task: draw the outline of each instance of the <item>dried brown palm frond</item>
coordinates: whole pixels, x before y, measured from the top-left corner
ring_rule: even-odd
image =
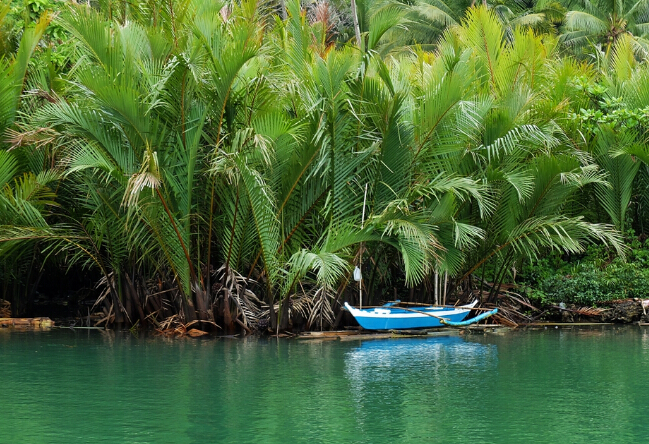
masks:
[[[11,306],[10,302],[2,299],[0,299],[0,318],[10,318],[11,316]]]
[[[338,10],[334,4],[326,0],[318,0],[306,5],[307,18],[310,24],[321,23],[325,24],[328,33],[332,34],[331,38],[333,38],[344,29],[353,26],[353,22],[351,16],[345,14]]]
[[[309,319],[313,309],[314,301],[314,297],[316,292],[313,288],[309,292],[305,292],[302,288],[302,293],[294,297],[290,306],[290,311],[293,312],[298,313],[305,319]]]
[[[328,291],[326,287],[321,287],[316,291],[311,312],[307,324],[307,329],[310,329],[315,326],[322,330],[327,326],[332,326],[335,321],[335,316],[332,309],[330,299],[333,299],[333,295]]]
[[[288,320],[287,324],[292,327],[298,314],[306,319],[310,312],[310,308],[312,304],[312,298],[307,295],[294,295],[290,296],[286,296],[289,298],[288,303]],[[259,329],[263,329],[271,325],[270,320],[270,307],[266,305],[260,315]],[[282,306],[283,301],[277,301],[273,306],[273,311],[276,317],[278,315]]]
[[[254,293],[249,287],[255,286],[256,282],[243,276],[236,271],[226,265],[222,265],[214,274],[216,282],[212,287],[212,308],[221,300],[224,302],[224,318],[229,318],[232,322],[236,322],[248,331],[258,328],[259,321],[262,319],[265,305]],[[234,314],[232,314],[232,308],[234,308]]]
[[[186,336],[195,337],[202,336],[208,333],[198,329],[190,327],[199,323],[207,323],[220,328],[218,325],[210,321],[202,321],[198,320],[190,322],[186,324],[182,322],[182,318],[178,315],[172,315],[160,323],[160,327],[155,330],[160,334],[168,337],[171,336],[182,337]]]
[[[493,321],[498,324],[504,325],[510,327],[517,327],[518,325],[519,324],[514,321],[506,314],[501,311],[498,312],[500,313],[493,315]]]
[[[109,273],[108,277],[104,276],[97,282],[96,287],[98,289],[103,287],[102,291],[92,307],[93,309],[103,302],[110,294],[111,288],[111,284],[113,284],[113,273]],[[108,279],[112,281],[109,283]]]
[[[105,319],[100,320],[95,326],[99,325],[100,323],[105,322],[108,324],[112,322],[117,318],[120,313],[126,317],[128,322],[132,324],[132,323],[122,303],[116,295],[112,295],[116,287],[115,276],[112,272],[105,276],[104,276],[97,282],[96,287],[98,289],[103,287],[103,289],[92,307],[92,311],[107,298],[110,303],[110,312],[114,313],[111,319],[110,313]],[[117,311],[121,312],[117,313]]]
[[[555,308],[564,311],[566,311],[585,316],[599,316],[609,309],[593,307],[574,307],[566,308],[558,306],[552,306]]]
[[[299,324],[301,319],[306,321],[306,329],[317,329],[322,330],[333,325],[335,321],[335,317],[330,303],[334,296],[323,287],[307,287],[307,290],[300,284],[300,291],[289,296],[288,307],[288,322],[289,326],[295,326],[295,321]],[[267,307],[260,313],[261,325],[265,326],[269,325],[270,312],[269,307]],[[280,312],[283,301],[277,301],[273,306],[275,315]]]
[[[509,291],[498,294],[498,305],[494,304],[483,304],[482,308],[492,309],[497,307],[499,310],[497,314],[490,318],[490,322],[501,324],[511,327],[515,327],[521,324],[531,323],[534,319],[528,313],[531,311],[536,312],[540,311],[531,304],[528,298],[519,294]]]
[[[598,316],[608,310],[608,309],[603,308],[589,307],[578,307],[574,309],[575,313],[586,316]]]
[[[254,294],[250,289],[246,289],[244,293],[240,295],[238,294],[234,295],[233,300],[237,305],[243,318],[242,321],[248,328],[257,328],[263,308],[263,304]]]
[[[176,327],[184,324],[178,315],[172,315],[161,322],[159,330],[164,331],[166,331],[174,327]]]
[[[519,305],[524,309],[529,309],[533,311],[540,311],[539,309],[533,306],[528,298],[519,294],[515,293],[511,291],[504,291],[505,293],[499,296],[499,300],[503,301],[503,298],[508,298],[510,302],[514,304]]]
[[[46,100],[50,103],[55,103],[62,99],[55,93],[51,92],[39,88],[37,89],[33,89],[25,92],[25,94],[30,96],[35,97]]]
[[[99,280],[96,287],[100,292],[91,310],[103,311],[104,317],[94,325],[100,325],[104,323],[108,324],[125,321],[131,323],[131,319],[135,322],[135,316],[139,316],[141,320],[145,320],[158,328],[162,321],[175,314],[186,320],[186,315],[181,292],[175,279],[168,279],[163,273],[147,280],[142,275],[132,278],[126,272],[122,276],[123,280],[122,284],[129,287],[128,294],[122,293],[123,300],[113,295],[113,291],[117,291],[119,287],[115,274],[111,272]],[[125,306],[128,297],[134,306],[129,315]]]
[[[6,134],[6,141],[10,146],[10,150],[22,146],[34,146],[37,148],[53,143],[60,134],[52,128],[43,127],[30,130],[17,131],[12,129],[7,129]]]

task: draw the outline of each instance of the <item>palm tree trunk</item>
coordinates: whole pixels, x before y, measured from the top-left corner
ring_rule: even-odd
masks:
[[[354,27],[357,44],[358,47],[362,49],[362,43],[359,23],[357,13],[356,2],[355,0],[351,0],[351,9]]]
[[[434,305],[438,305],[439,301],[439,276],[438,272],[434,272]]]
[[[448,282],[448,272],[445,272],[444,281],[443,297],[442,301],[442,305],[446,305],[447,294]]]
[[[287,15],[286,8],[285,0],[280,0],[280,16],[283,21],[287,19]]]
[[[214,180],[212,177],[211,182],[211,192],[210,205],[207,244],[206,272],[206,283],[205,290],[207,294],[208,300],[212,300],[211,295],[212,288],[211,285],[211,270],[212,266],[211,261],[211,253],[213,224],[214,214],[214,208],[215,186]]]
[[[159,189],[155,188],[159,199],[162,203],[182,248],[188,264],[191,278],[190,290],[190,294],[186,295],[188,321],[193,321],[196,315],[194,305],[191,299],[192,286],[196,286],[196,295],[199,311],[199,316],[201,320],[205,316],[207,308],[203,298],[203,291],[199,291],[200,287],[200,283],[197,278],[189,253],[166,202],[163,197]]]

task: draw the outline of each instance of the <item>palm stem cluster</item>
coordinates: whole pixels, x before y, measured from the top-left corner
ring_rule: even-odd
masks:
[[[617,37],[608,55],[600,52],[597,66],[563,56],[557,37],[504,22],[493,9],[477,5],[444,31],[431,52],[416,47],[394,50],[394,36],[407,26],[410,12],[403,4],[357,2],[361,45],[336,43],[327,13],[307,14],[296,0],[286,1],[285,21],[274,7],[252,1],[174,0],[163,2],[72,4],[54,20],[68,34],[66,62],[58,67],[43,52],[27,66],[50,15],[24,31],[16,54],[0,60],[0,187],[0,273],[5,299],[23,300],[35,291],[45,266],[96,274],[99,296],[95,309],[104,311],[104,322],[160,322],[174,315],[184,322],[282,328],[301,322],[309,328],[331,327],[342,298],[354,300],[358,294],[351,270],[362,261],[365,304],[389,298],[402,287],[418,288],[425,300],[480,290],[491,300],[518,262],[552,251],[578,255],[591,242],[607,244],[623,254],[621,231],[626,228],[629,206],[648,162],[642,113],[616,118],[624,106],[638,111],[649,105],[649,73],[637,59],[637,44],[629,37]],[[595,107],[601,121],[586,129],[582,122]]]

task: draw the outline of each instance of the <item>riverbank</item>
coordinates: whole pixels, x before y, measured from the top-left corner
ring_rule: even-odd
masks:
[[[469,331],[477,331],[493,328],[521,328],[566,325],[629,324],[649,324],[649,300],[637,299],[616,300],[599,307],[581,307],[574,304],[552,304],[536,307],[526,298],[519,295],[502,294],[498,306],[499,314],[482,323],[463,329]],[[370,333],[361,329],[350,314],[342,309],[338,315],[339,325],[335,328],[324,331],[305,331],[302,325],[289,323],[288,327],[278,331],[267,327],[271,322],[262,322],[256,330],[240,328],[236,331],[226,331],[218,324],[194,322],[185,324],[174,318],[157,327],[144,324],[129,327],[131,331],[150,330],[166,336],[185,336],[198,337],[210,333],[219,335],[228,334],[250,334],[292,337],[321,338],[354,336]],[[0,328],[43,329],[54,327],[92,329],[96,328],[111,329],[111,326],[97,325],[98,316],[89,315],[84,317],[46,317],[22,318],[0,317]],[[424,335],[431,331],[445,331],[457,329],[443,328],[437,329],[401,332],[400,335]],[[388,338],[396,333],[383,333]],[[497,305],[483,304],[490,309]],[[122,326],[114,325],[113,329],[122,329]]]
[[[572,323],[605,323],[620,324],[649,323],[649,299],[628,299],[616,300],[597,306],[580,306],[576,304],[547,304],[536,307],[529,302],[517,300],[518,304],[512,305],[511,300],[507,305],[510,310],[506,312],[512,317],[512,313],[520,318],[518,324],[528,324],[540,321],[549,322]]]

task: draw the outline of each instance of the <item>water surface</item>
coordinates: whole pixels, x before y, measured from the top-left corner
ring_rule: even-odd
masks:
[[[49,332],[0,332],[0,443],[362,443],[601,443],[647,442],[649,402],[646,389],[649,366],[649,330],[642,326],[554,329],[481,335],[360,341],[278,340],[268,339],[166,339],[116,332],[56,330]]]

